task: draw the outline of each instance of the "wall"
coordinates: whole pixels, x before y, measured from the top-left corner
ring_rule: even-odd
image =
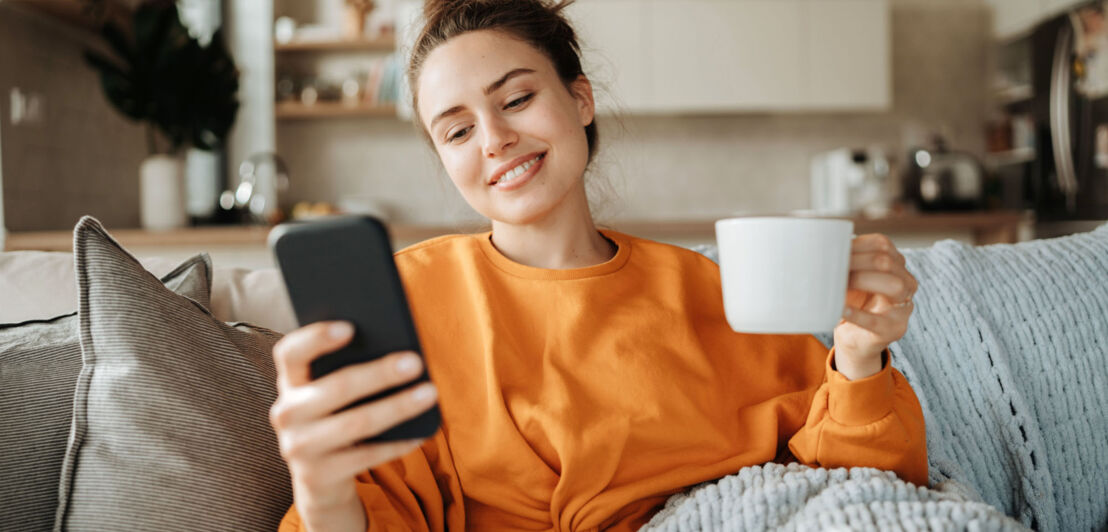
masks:
[[[3,126],[3,114],[2,110],[4,105],[0,104],[0,250],[5,249],[6,234],[7,232],[4,215],[4,210],[3,206],[4,202],[3,185],[4,181],[3,176],[3,156],[2,158],[3,148],[2,134]]]
[[[138,199],[138,168],[146,154],[144,129],[123,119],[111,108],[102,94],[96,74],[82,59],[82,51],[96,42],[93,35],[35,13],[0,2],[0,124],[4,135],[2,148],[4,221],[9,232],[72,228],[81,215],[91,214],[101,219],[109,228],[136,227],[139,222]],[[16,89],[29,98],[38,95],[37,118],[13,124],[11,92]]]
[[[809,160],[818,152],[839,147],[880,145],[899,157],[907,144],[930,130],[946,131],[954,146],[982,154],[986,103],[986,73],[990,14],[981,0],[892,0],[893,109],[882,113],[652,117],[623,117],[620,122],[601,115],[599,122],[603,149],[593,168],[595,181],[610,190],[597,213],[599,219],[708,218],[746,211],[785,211],[808,208]],[[308,122],[283,121],[278,124],[277,149],[289,162],[292,175],[291,200],[336,200],[347,195],[368,195],[390,204],[399,220],[428,223],[453,223],[477,218],[454,190],[431,149],[425,146],[410,124],[388,119],[346,119]]]
[[[892,0],[893,108],[886,113],[803,115],[780,114],[684,117],[647,117],[599,118],[603,147],[589,178],[608,191],[597,213],[602,220],[641,218],[709,218],[744,211],[784,211],[807,208],[809,161],[814,154],[834,147],[880,145],[899,155],[907,138],[938,127],[950,133],[954,146],[983,153],[989,13],[981,0]],[[111,228],[138,226],[138,167],[146,153],[143,129],[120,118],[105,102],[95,74],[79,56],[93,40],[92,35],[0,2],[0,118],[3,129],[3,204],[8,231],[69,229],[81,214],[97,215]],[[435,224],[477,220],[442,172],[436,157],[407,122],[387,119],[345,119],[278,123],[276,145],[291,167],[292,185],[288,200],[335,200],[362,194],[389,203],[399,220]],[[12,126],[8,97],[12,87],[44,96],[40,123]],[[237,142],[241,155],[259,148]],[[260,66],[240,60],[244,70]]]

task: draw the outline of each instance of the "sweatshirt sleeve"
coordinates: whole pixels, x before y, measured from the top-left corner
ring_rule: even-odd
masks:
[[[825,467],[872,467],[895,472],[901,478],[920,486],[927,486],[928,470],[925,427],[922,409],[914,392],[902,374],[892,367],[891,354],[887,348],[883,353],[883,366],[879,373],[852,382],[833,367],[835,351],[833,347],[825,361],[825,378],[815,391],[807,418],[803,426],[789,441],[789,449],[798,460],[807,465]]]
[[[464,530],[464,507],[459,483],[451,461],[445,438],[441,430],[432,438],[427,440],[420,448],[398,459],[358,475],[356,479],[356,488],[367,513],[369,526],[368,532]],[[278,532],[306,532],[294,503],[281,522]]]

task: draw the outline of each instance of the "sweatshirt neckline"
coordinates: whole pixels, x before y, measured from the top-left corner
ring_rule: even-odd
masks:
[[[597,229],[601,234],[615,243],[618,247],[615,255],[607,261],[599,264],[580,268],[562,269],[551,269],[529,266],[514,261],[505,256],[492,244],[490,231],[473,235],[476,239],[485,257],[499,269],[509,274],[522,278],[538,280],[560,280],[579,279],[599,276],[615,272],[625,265],[631,254],[631,238],[624,234],[615,231],[604,229]]]

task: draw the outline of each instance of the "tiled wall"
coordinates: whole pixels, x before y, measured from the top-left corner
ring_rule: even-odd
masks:
[[[599,118],[603,148],[593,168],[597,182],[607,183],[610,193],[596,213],[600,219],[699,218],[718,216],[744,210],[779,211],[808,208],[809,161],[817,152],[838,147],[880,145],[900,156],[904,137],[939,128],[951,134],[954,146],[979,153],[983,151],[989,14],[983,2],[970,0],[892,0],[893,108],[890,112],[810,115],[753,114],[703,117],[622,117],[622,126],[608,116]],[[443,224],[475,217],[453,188],[432,151],[422,143],[410,124],[386,119],[351,119],[336,121],[278,123],[278,150],[291,163],[293,200],[336,200],[346,194],[370,195],[390,204],[401,220]]]
[[[95,215],[109,227],[134,227],[138,225],[138,168],[146,153],[144,130],[120,117],[105,101],[96,74],[82,59],[82,51],[93,42],[92,34],[0,2],[0,118],[3,131],[3,195],[5,223],[9,231],[23,231],[71,228],[83,213]],[[13,124],[11,93],[14,88],[27,98],[39,96],[39,120]]]

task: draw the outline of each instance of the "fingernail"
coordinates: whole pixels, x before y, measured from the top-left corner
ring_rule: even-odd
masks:
[[[329,329],[329,335],[334,339],[346,338],[353,333],[353,326],[347,322],[338,322],[331,325]]]
[[[432,384],[428,383],[420,386],[413,393],[414,399],[420,401],[431,400],[436,394],[436,389]]]
[[[413,374],[417,372],[420,365],[420,361],[417,355],[413,354],[408,354],[403,356],[396,362],[396,370],[402,374]]]

